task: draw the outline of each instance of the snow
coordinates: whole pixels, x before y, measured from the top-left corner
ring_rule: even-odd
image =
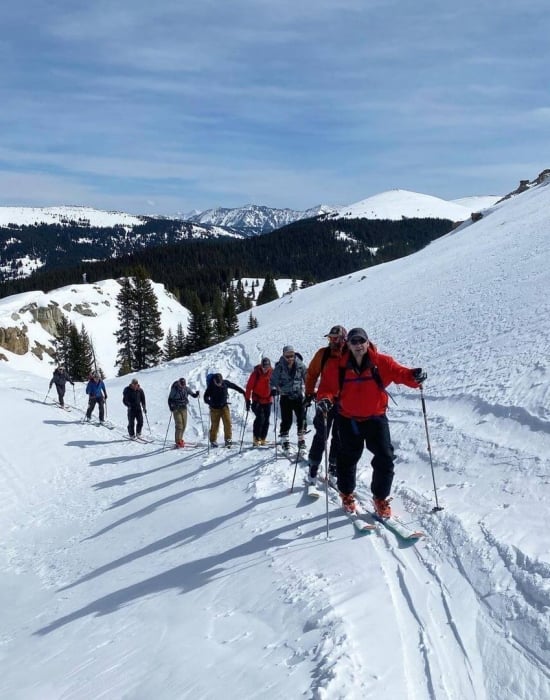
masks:
[[[402,218],[437,218],[448,219],[452,221],[463,221],[470,216],[471,210],[467,207],[432,196],[400,189],[396,189],[377,194],[353,204],[342,207],[335,213],[328,216],[332,218],[343,218],[347,219],[358,218],[392,220],[398,220]]]
[[[476,196],[465,197],[452,200],[454,203],[468,208],[470,212],[478,212],[491,207],[499,201],[503,197],[501,196],[490,195],[484,196],[478,195]]]
[[[144,224],[143,217],[135,216],[122,212],[117,212],[98,210],[90,207],[68,206],[55,206],[53,207],[0,207],[0,226],[6,226],[11,223],[19,225],[35,225],[40,223],[51,224],[84,221],[88,225],[98,227],[111,227],[117,225],[131,226]]]
[[[124,440],[125,414],[120,395],[129,378],[107,378],[108,416],[116,430],[81,424],[84,386],[67,387],[71,413],[43,403],[49,384],[43,374],[17,365],[17,357],[0,364],[0,420],[5,429],[0,443],[1,557],[0,697],[21,699],[276,698],[439,700],[542,700],[550,697],[550,541],[546,509],[550,494],[550,301],[550,184],[533,188],[495,207],[480,222],[465,224],[413,255],[302,290],[255,309],[259,327],[200,353],[139,373],[148,403],[151,445]],[[166,399],[171,382],[183,374],[192,388],[204,389],[205,372],[215,368],[241,386],[263,353],[276,360],[288,341],[309,360],[333,324],[364,326],[378,347],[408,366],[421,366],[428,371],[425,394],[438,500],[445,510],[432,514],[435,496],[419,392],[396,386],[389,417],[397,458],[393,509],[427,536],[409,547],[385,529],[359,536],[330,495],[327,508],[325,497],[309,503],[301,488],[303,468],[298,467],[297,486],[290,494],[293,466],[270,450],[250,450],[251,427],[238,394],[231,404],[237,444],[244,427],[244,452],[193,448],[163,451],[164,438],[174,439]],[[201,442],[207,415],[204,405],[192,399],[186,440]],[[364,454],[359,466],[358,494],[367,500],[370,480],[369,456]],[[105,318],[105,335],[112,333],[112,319]]]

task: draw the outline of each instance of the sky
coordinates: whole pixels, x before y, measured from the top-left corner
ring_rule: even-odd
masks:
[[[78,3],[60,0],[48,3],[30,0],[3,8],[0,32],[0,206],[82,205],[141,214],[173,214],[216,207],[236,207],[252,204],[301,210],[320,204],[345,205],[396,187],[448,199],[476,195],[502,195],[514,189],[520,179],[531,179],[549,165],[550,107],[547,86],[550,22],[546,1],[534,0],[527,5],[467,0],[452,6],[432,0],[321,0],[317,2],[248,0],[190,2],[173,0]]]
[[[550,181],[491,208],[480,222],[465,224],[415,254],[295,292],[256,309],[258,328],[245,331],[248,314],[241,315],[242,332],[221,344],[138,374],[147,399],[146,445],[126,441],[122,390],[130,380],[107,374],[107,413],[112,429],[81,422],[86,403],[82,384],[67,388],[68,413],[53,405],[45,364],[10,355],[0,363],[0,600],[5,601],[0,614],[0,696],[16,700],[187,700],[246,699],[378,700],[382,696],[405,700],[530,700],[550,697],[550,538],[547,506],[550,495],[549,234]],[[171,382],[183,375],[192,389],[204,390],[206,373],[215,370],[242,386],[263,353],[278,361],[283,344],[292,343],[308,359],[327,342],[323,335],[335,324],[364,327],[377,348],[409,367],[422,366],[427,373],[424,392],[433,463],[431,470],[419,391],[395,385],[388,417],[397,457],[392,509],[401,519],[426,535],[415,544],[405,543],[384,527],[360,536],[331,493],[309,501],[303,482],[305,468],[300,464],[291,493],[294,465],[273,448],[252,449],[251,423],[240,395],[232,395],[233,439],[244,448],[207,450],[203,441],[208,419],[205,403],[191,399],[185,449],[169,450],[174,436],[166,401]],[[357,494],[369,505],[371,460],[366,452],[359,461]],[[112,334],[112,321],[104,314],[104,335]],[[0,300],[2,308],[18,299]]]

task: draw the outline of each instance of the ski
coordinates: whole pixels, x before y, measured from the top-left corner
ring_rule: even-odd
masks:
[[[154,441],[146,438],[144,438],[140,436],[133,436],[125,435],[124,438],[130,441],[139,443],[144,444],[150,444]]]
[[[346,510],[341,505],[342,512],[349,518],[356,529],[364,534],[377,530],[377,526],[375,523],[367,522],[363,517],[372,515],[356,500],[356,510],[354,514]],[[330,477],[325,483],[337,493],[339,498],[339,491],[337,485]]]
[[[372,510],[366,510],[374,519],[396,535],[401,539],[410,542],[415,542],[425,537],[425,533],[410,527],[395,516],[388,518],[381,518]]]

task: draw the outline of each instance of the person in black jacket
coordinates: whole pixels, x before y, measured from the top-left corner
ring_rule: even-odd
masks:
[[[224,380],[221,374],[217,373],[212,375],[207,384],[207,388],[204,394],[204,401],[210,406],[210,414],[211,424],[209,436],[211,447],[218,447],[217,438],[220,420],[222,421],[224,430],[225,446],[232,447],[232,428],[231,417],[228,402],[228,388],[237,391],[244,396],[246,392],[242,388],[228,380]]]
[[[64,398],[66,387],[67,382],[74,386],[74,382],[70,378],[65,370],[64,366],[59,366],[54,372],[51,380],[49,385],[49,389],[51,389],[52,385],[55,384],[58,396],[58,401],[60,406],[64,408]]]
[[[128,433],[130,437],[140,437],[143,425],[143,412],[147,414],[145,396],[144,392],[140,386],[138,380],[134,378],[129,385],[123,391],[123,404],[127,407],[128,421]]]

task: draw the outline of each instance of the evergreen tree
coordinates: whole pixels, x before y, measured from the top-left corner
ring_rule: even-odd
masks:
[[[162,340],[163,336],[157,299],[151,282],[146,276],[145,269],[139,268],[136,272],[134,283],[134,298],[133,335],[133,370],[140,370],[157,365],[161,354],[161,349],[159,344]]]
[[[135,275],[133,279],[129,277],[124,278],[117,300],[118,316],[120,323],[120,329],[114,333],[120,346],[116,363],[119,367],[119,377],[132,371],[144,369],[158,364],[161,353],[160,343],[163,336],[157,299],[153,288],[144,268],[140,267],[135,270]]]
[[[120,324],[119,329],[114,334],[116,338],[119,348],[115,365],[119,366],[119,376],[126,374],[132,371],[133,359],[133,334],[134,312],[135,299],[133,283],[129,277],[125,277],[121,283],[121,289],[117,297],[118,319]]]
[[[256,317],[250,312],[247,328],[250,330],[255,328],[259,325]]]
[[[182,322],[178,323],[175,340],[175,358],[182,357],[186,354],[186,337],[184,332]]]
[[[220,292],[216,291],[213,302],[211,312],[213,327],[212,340],[215,342],[220,342],[227,338],[229,334],[225,317],[224,308],[224,302]]]
[[[257,306],[279,298],[279,296],[275,284],[274,280],[271,274],[267,274],[262,289],[258,295],[257,302]]]
[[[169,361],[174,359],[178,357],[176,349],[176,340],[173,333],[171,329],[168,329],[165,340],[163,350],[162,356],[164,360]]]
[[[186,350],[188,354],[198,351],[210,346],[213,340],[213,333],[211,317],[208,308],[199,305],[195,309],[191,311],[191,315],[188,329]]]
[[[224,316],[223,314],[228,336],[234,335],[238,332],[239,328],[235,298],[235,293],[229,288],[224,305]]]
[[[63,315],[61,319],[56,326],[56,333],[54,343],[55,358],[58,365],[64,365],[68,372],[70,372],[71,339],[71,325],[68,319]]]
[[[92,356],[89,337],[83,325],[82,325],[80,333],[74,324],[71,324],[70,339],[71,337],[71,345],[69,357],[69,364],[68,371],[73,380],[78,381],[85,381],[89,376],[92,370],[93,361]]]

